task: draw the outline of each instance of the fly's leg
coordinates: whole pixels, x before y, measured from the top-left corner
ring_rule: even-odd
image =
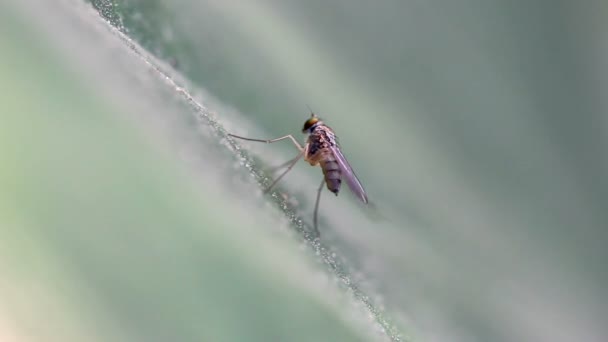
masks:
[[[304,152],[304,148],[297,141],[292,135],[288,135],[274,139],[264,140],[266,139],[256,139],[243,137],[232,134],[228,134],[228,137],[229,136],[239,139],[250,141],[269,143],[272,143],[287,139],[290,139],[300,152]]]
[[[325,179],[322,179],[322,181],[318,189],[315,206],[313,218],[313,224],[315,233],[317,237],[321,235],[318,229],[318,211],[321,193],[323,189],[323,186],[325,182]]]
[[[281,178],[287,174],[299,160],[304,154],[304,150],[302,150],[290,163],[285,171],[273,181],[271,185],[264,191],[264,193],[268,193],[278,182]]]
[[[271,168],[270,171],[274,173],[286,167],[287,167],[296,160],[302,157],[298,154],[297,156],[290,160],[277,166]]]
[[[293,143],[298,149],[299,153],[293,160],[289,161],[287,168],[280,176],[275,179],[272,183],[263,193],[267,193],[276,185],[278,181],[290,171],[297,162],[304,154],[305,150],[297,141],[292,135],[288,135],[281,137],[273,139],[266,140],[262,139],[256,139],[239,136],[232,134],[228,134],[228,136],[248,141],[261,142],[268,143],[272,143],[280,141],[287,139],[290,139]]]

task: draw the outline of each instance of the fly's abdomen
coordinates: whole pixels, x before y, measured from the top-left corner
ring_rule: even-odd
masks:
[[[331,191],[337,195],[339,191],[341,183],[341,173],[338,164],[332,154],[329,153],[324,155],[324,157],[319,163],[323,171],[326,184],[327,188]]]

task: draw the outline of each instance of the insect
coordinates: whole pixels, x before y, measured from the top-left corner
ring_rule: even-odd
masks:
[[[269,192],[278,182],[281,178],[287,174],[302,157],[312,166],[319,165],[323,171],[324,177],[318,189],[317,194],[313,218],[314,228],[317,235],[319,234],[317,223],[318,221],[318,211],[321,193],[324,185],[337,196],[341,186],[342,180],[344,180],[354,195],[364,203],[368,204],[368,197],[361,183],[355,174],[352,168],[343,154],[337,141],[334,131],[322,121],[315,114],[311,112],[311,116],[304,124],[302,132],[309,134],[304,147],[291,135],[288,135],[273,139],[255,139],[229,134],[228,135],[234,138],[250,141],[272,143],[289,139],[298,148],[299,152],[297,156],[288,162],[286,170],[276,178],[266,190],[265,192]]]

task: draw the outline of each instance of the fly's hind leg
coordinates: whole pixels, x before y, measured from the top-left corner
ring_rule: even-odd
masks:
[[[314,232],[318,238],[320,235],[320,233],[318,229],[318,211],[320,200],[321,193],[323,189],[323,186],[325,182],[325,179],[322,179],[322,181],[318,189],[315,205],[313,217],[313,220]]]

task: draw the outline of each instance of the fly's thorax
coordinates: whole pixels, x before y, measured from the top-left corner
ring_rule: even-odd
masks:
[[[312,157],[320,151],[332,148],[337,146],[336,138],[331,128],[325,125],[318,125],[311,129],[308,138],[308,155]]]

